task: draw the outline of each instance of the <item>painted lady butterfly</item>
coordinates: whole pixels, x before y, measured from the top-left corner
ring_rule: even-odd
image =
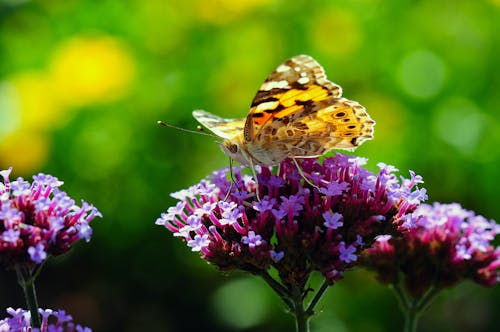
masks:
[[[333,149],[353,150],[366,140],[372,139],[375,123],[359,103],[341,97],[342,93],[341,87],[327,80],[324,70],[312,57],[305,55],[298,55],[286,61],[277,67],[263,83],[252,102],[251,107],[246,119],[225,119],[205,111],[195,110],[192,115],[202,124],[224,140],[220,145],[223,151],[231,158],[247,166],[262,165],[275,165],[287,158],[307,158],[320,156]]]

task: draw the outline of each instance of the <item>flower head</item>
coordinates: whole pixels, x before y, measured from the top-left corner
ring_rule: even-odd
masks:
[[[500,281],[500,276],[497,270],[500,265],[500,247],[494,247],[491,243],[495,236],[500,233],[500,226],[493,221],[489,221],[471,211],[464,210],[459,204],[445,204],[436,203],[432,205],[422,204],[414,212],[403,217],[405,230],[397,236],[380,236],[371,248],[366,250],[363,255],[363,262],[365,266],[376,271],[378,279],[384,283],[397,283],[400,273],[404,276],[406,291],[415,298],[419,298],[432,286],[439,289],[453,286],[464,279],[470,279],[483,286],[492,286]]]
[[[425,196],[424,192],[415,187],[417,181],[405,180],[401,181],[392,173],[396,170],[383,164],[378,174],[373,174],[362,167],[364,159],[338,154],[334,157],[327,158],[321,163],[315,159],[304,159],[300,161],[301,170],[311,180],[306,183],[293,161],[286,160],[280,164],[276,174],[270,167],[257,167],[257,181],[241,174],[241,167],[233,170],[234,182],[228,178],[228,169],[218,171],[191,188],[172,194],[180,202],[155,222],[177,235],[181,234],[192,251],[199,251],[204,259],[222,269],[238,269],[257,274],[264,273],[271,267],[276,268],[283,283],[290,285],[304,285],[312,271],[320,271],[331,283],[342,278],[344,270],[357,264],[359,251],[374,241],[376,235],[396,230],[404,221],[403,216],[413,211]],[[191,227],[193,215],[199,220],[196,228]]]
[[[74,242],[80,239],[90,240],[92,230],[89,225],[90,221],[97,216],[103,217],[96,208],[83,201],[81,206],[76,205],[74,200],[58,188],[64,183],[51,175],[41,174],[34,176],[31,184],[22,178],[13,181],[9,180],[11,169],[0,171],[0,224],[0,262],[9,266],[19,265],[30,266],[41,263],[50,255],[60,255],[69,250]]]
[[[67,314],[64,310],[55,311],[50,309],[39,309],[40,316],[42,317],[42,321],[40,329],[36,329],[36,331],[45,332],[50,332],[54,331],[63,332],[92,332],[90,328],[77,325],[73,322],[72,316]],[[0,321],[0,332],[17,331],[35,331],[31,326],[30,320],[31,316],[29,310],[8,308],[7,313],[12,317],[7,317],[1,320]]]

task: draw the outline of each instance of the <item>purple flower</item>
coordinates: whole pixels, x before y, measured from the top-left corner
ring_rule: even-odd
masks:
[[[3,232],[2,236],[2,240],[6,242],[11,244],[15,244],[19,238],[20,232],[20,230],[15,230],[11,228]]]
[[[339,250],[340,254],[339,257],[343,262],[348,263],[353,262],[357,260],[357,256],[354,254],[356,251],[356,247],[353,245],[349,245],[347,248],[342,240],[339,245]]]
[[[342,227],[343,223],[341,220],[343,219],[343,218],[342,214],[338,213],[334,213],[333,214],[331,210],[324,212],[322,215],[325,221],[323,225],[329,229],[336,229]]]
[[[254,249],[254,248],[259,246],[263,244],[265,242],[261,239],[263,238],[259,235],[256,235],[254,231],[249,231],[248,235],[242,237],[242,243],[246,244],[248,245],[250,249]]]
[[[397,283],[400,275],[404,276],[405,288],[407,292],[415,298],[419,298],[431,287],[438,289],[450,287],[465,279],[470,279],[483,286],[492,286],[500,281],[498,270],[500,266],[500,247],[496,247],[491,243],[500,230],[497,224],[462,208],[459,204],[445,204],[436,203],[432,205],[422,204],[411,214],[406,215],[403,232],[392,236],[380,236],[371,248],[365,251],[363,255],[363,265],[377,272],[377,278],[384,283]]]
[[[40,330],[31,327],[30,319],[31,315],[28,310],[20,309],[14,309],[10,307],[6,311],[11,316],[0,320],[0,331],[17,331],[21,332],[25,331],[56,332],[92,332],[90,328],[75,324],[71,315],[66,314],[64,310],[55,311],[50,309],[38,309],[42,320]]]
[[[42,263],[46,258],[47,257],[47,253],[45,252],[44,247],[42,243],[37,243],[35,247],[29,247],[28,249],[28,253],[32,261],[38,264]]]
[[[341,195],[344,191],[348,189],[349,185],[347,182],[340,182],[342,183],[334,182],[329,182],[326,188],[321,188],[321,193],[327,196],[336,196]]]
[[[206,190],[186,189],[171,195],[181,201],[155,222],[186,241],[189,247],[200,252],[202,258],[224,270],[238,269],[257,274],[266,274],[270,268],[277,268],[282,284],[304,286],[313,271],[320,271],[330,283],[342,279],[345,270],[358,264],[357,252],[374,242],[377,235],[394,232],[403,225],[405,215],[414,211],[424,196],[416,193],[420,178],[411,173],[413,180],[400,179],[394,174],[395,168],[381,164],[379,174],[374,174],[361,167],[367,160],[338,154],[331,158],[325,158],[322,164],[317,159],[304,159],[299,161],[302,172],[309,177],[309,183],[304,180],[292,160],[284,160],[274,172],[272,167],[256,167],[258,182],[243,176],[240,168],[233,168],[234,183],[228,179],[228,170],[224,169],[213,173],[193,188],[216,186],[219,190],[213,190],[208,194]],[[200,219],[200,227],[195,229],[190,228],[193,214]],[[211,206],[207,209],[202,208],[207,204]]]
[[[210,244],[210,242],[208,234],[204,234],[202,235],[196,234],[193,240],[189,240],[187,243],[188,246],[192,248],[192,251],[196,252],[201,250],[206,247]]]
[[[284,256],[284,252],[283,251],[279,252],[276,252],[273,250],[270,251],[271,258],[275,263],[279,262]]]
[[[50,255],[56,256],[64,253],[69,250],[74,242],[80,239],[90,240],[92,230],[89,224],[92,219],[102,216],[96,208],[83,201],[80,208],[67,194],[58,188],[64,183],[52,175],[40,174],[33,176],[34,181],[30,183],[21,178],[11,182],[9,178],[11,169],[0,171],[0,226],[0,262],[5,265],[10,266],[18,265],[30,267],[41,263]]]
[[[266,197],[260,202],[256,202],[253,207],[253,209],[260,212],[260,213],[264,213],[266,211],[271,211],[273,207],[276,203],[276,199],[269,199]]]

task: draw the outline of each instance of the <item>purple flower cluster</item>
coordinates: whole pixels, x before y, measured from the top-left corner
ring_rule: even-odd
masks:
[[[422,204],[414,212],[403,217],[403,227],[407,229],[398,236],[380,236],[371,248],[366,250],[363,256],[363,262],[366,267],[376,271],[378,279],[383,283],[394,284],[398,283],[400,275],[404,276],[404,285],[407,292],[415,298],[419,298],[432,287],[439,289],[450,287],[464,279],[470,279],[483,286],[492,286],[500,281],[500,276],[497,270],[500,266],[500,247],[494,247],[491,243],[495,236],[500,233],[500,225],[464,209],[458,204],[443,204],[436,203],[432,205]]]
[[[69,250],[74,242],[80,239],[91,240],[92,230],[88,223],[96,216],[102,217],[98,210],[91,205],[83,201],[81,207],[76,205],[74,200],[58,188],[64,183],[51,175],[41,174],[34,176],[31,184],[22,178],[12,181],[8,180],[12,168],[0,171],[0,177],[4,179],[0,184],[0,262],[8,266],[19,266],[32,267],[43,262],[50,255],[60,255]]]
[[[393,231],[403,223],[405,214],[413,211],[422,200],[426,199],[425,189],[418,189],[417,184],[423,181],[411,171],[411,178],[399,180],[395,174],[396,168],[380,163],[378,174],[373,174],[362,167],[366,160],[337,153],[335,157],[327,158],[321,163],[316,159],[303,159],[299,161],[302,172],[310,181],[305,181],[293,161],[286,160],[279,165],[277,174],[272,174],[272,168],[257,167],[257,181],[248,175],[243,175],[240,168],[234,168],[233,180],[228,178],[228,169],[219,170],[196,185],[171,195],[180,201],[160,217],[156,223],[164,226],[176,236],[183,238],[191,249],[200,253],[204,259],[223,270],[238,269],[262,275],[271,267],[276,268],[283,283],[287,285],[304,285],[312,271],[320,271],[330,283],[342,279],[344,270],[357,264],[359,252],[373,242],[377,235]]]
[[[42,323],[40,328],[32,328],[30,321],[31,314],[28,310],[8,308],[7,313],[12,316],[0,320],[0,332],[9,332],[7,331],[23,332],[92,332],[90,328],[75,324],[71,315],[66,314],[64,310],[55,311],[50,309],[39,309],[39,312],[42,318]]]

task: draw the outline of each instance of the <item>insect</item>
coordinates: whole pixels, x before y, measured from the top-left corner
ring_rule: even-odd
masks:
[[[300,171],[295,158],[307,158],[318,157],[333,149],[353,150],[365,141],[373,138],[374,122],[367,113],[364,107],[358,103],[341,97],[342,91],[340,86],[328,80],[321,65],[311,57],[306,55],[298,55],[280,64],[269,76],[260,87],[252,102],[251,107],[246,119],[226,119],[202,110],[193,111],[193,116],[203,125],[223,140],[220,144],[223,151],[232,159],[252,168],[256,165],[270,166],[278,164],[286,158],[292,158]]]

